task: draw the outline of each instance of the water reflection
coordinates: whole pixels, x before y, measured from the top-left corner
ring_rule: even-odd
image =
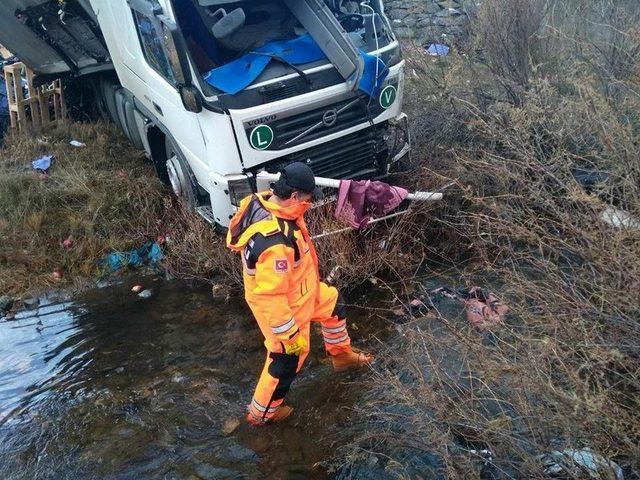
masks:
[[[297,407],[297,419],[285,426],[257,431],[241,425],[231,436],[222,429],[226,419],[242,417],[264,358],[261,335],[242,300],[224,304],[212,301],[209,291],[188,289],[184,285],[154,283],[154,297],[145,301],[131,293],[127,284],[94,291],[77,300],[45,298],[37,308],[19,313],[13,321],[0,321],[0,479],[171,478],[326,478],[325,472],[313,465],[325,459],[331,450],[330,430],[344,423],[352,395],[341,379],[331,376],[330,367],[320,364],[321,350],[317,341],[307,369],[292,390],[291,400]]]

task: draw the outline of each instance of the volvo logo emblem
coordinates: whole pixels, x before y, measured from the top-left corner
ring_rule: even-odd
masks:
[[[322,124],[327,128],[332,127],[336,123],[338,118],[338,114],[336,110],[332,109],[327,111],[323,114],[322,120]]]

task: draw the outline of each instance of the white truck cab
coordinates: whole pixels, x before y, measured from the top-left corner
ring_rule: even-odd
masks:
[[[261,171],[276,173],[289,162],[305,161],[317,176],[336,179],[384,177],[410,149],[407,121],[401,109],[404,86],[403,59],[380,0],[355,1],[333,0],[50,0],[3,0],[0,10],[0,41],[36,72],[42,83],[54,77],[80,77],[93,85],[104,114],[118,124],[133,143],[147,151],[159,174],[187,203],[214,225],[226,227],[242,198],[256,189],[256,175]]]

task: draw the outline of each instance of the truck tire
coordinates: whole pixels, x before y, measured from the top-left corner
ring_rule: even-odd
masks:
[[[116,124],[117,126],[121,127],[117,111],[115,96],[115,92],[118,87],[117,85],[105,78],[103,78],[100,83],[100,87],[105,103],[106,110],[108,114],[110,120]]]
[[[125,99],[124,90],[120,87],[115,93],[115,97],[117,112],[118,117],[121,128],[125,135],[129,140],[132,140],[127,123],[126,119],[125,108]]]
[[[199,206],[196,186],[194,182],[194,178],[190,168],[187,163],[183,160],[177,149],[168,137],[165,141],[166,161],[166,167],[170,186],[173,192],[178,198],[182,200],[190,211],[194,211]]]
[[[132,100],[126,99],[125,102],[125,117],[130,138],[132,142],[138,149],[143,150],[144,146],[138,126],[136,121],[135,114],[135,108]]]

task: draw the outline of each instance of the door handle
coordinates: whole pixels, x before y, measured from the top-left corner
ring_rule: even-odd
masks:
[[[160,106],[156,103],[152,101],[152,104],[157,113],[163,116],[163,112]]]

